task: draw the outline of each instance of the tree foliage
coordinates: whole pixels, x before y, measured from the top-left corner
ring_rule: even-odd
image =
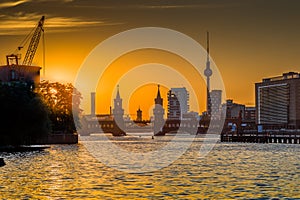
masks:
[[[17,83],[4,84],[0,83],[0,123],[1,121],[0,130],[0,137],[1,139],[0,144],[10,144],[12,145],[29,144],[33,138],[34,139],[41,137],[47,134],[51,131],[50,122],[48,115],[48,110],[42,101],[39,95],[33,92],[32,86],[25,83]]]
[[[49,111],[49,117],[51,121],[52,125],[52,129],[54,132],[65,133],[73,133],[76,131],[75,122],[79,124],[79,117],[81,110],[79,107],[81,98],[81,94],[70,83],[64,84],[56,82],[52,83],[48,82],[49,81],[44,81],[39,84],[36,88],[36,92],[42,97],[44,103],[47,107]]]
[[[44,137],[50,133],[73,133],[76,131],[75,122],[79,125],[79,116],[81,112],[80,106],[81,95],[71,84],[67,84],[43,82],[38,85],[33,90],[33,85],[22,82],[12,82],[10,83],[0,83],[0,145],[13,145],[32,144],[34,141]]]

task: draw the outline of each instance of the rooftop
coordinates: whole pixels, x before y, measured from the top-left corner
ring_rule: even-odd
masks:
[[[280,80],[295,79],[299,79],[300,77],[300,73],[294,72],[287,72],[289,73],[284,73],[280,76],[268,78],[264,78],[263,81],[263,82],[276,81]]]

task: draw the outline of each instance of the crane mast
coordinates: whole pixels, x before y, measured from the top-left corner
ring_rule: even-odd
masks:
[[[22,64],[25,65],[31,65],[37,49],[41,35],[44,30],[43,27],[45,18],[43,15],[42,17],[38,23],[36,28],[32,37],[28,48],[24,59]]]

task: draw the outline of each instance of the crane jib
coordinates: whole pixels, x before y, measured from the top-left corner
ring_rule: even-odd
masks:
[[[42,17],[38,23],[38,24],[31,39],[29,46],[26,53],[25,57],[23,61],[23,65],[31,65],[37,49],[41,35],[41,32],[44,31],[43,27],[45,18],[43,15]]]

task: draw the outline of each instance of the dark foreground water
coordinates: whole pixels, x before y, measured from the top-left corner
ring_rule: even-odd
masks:
[[[300,145],[284,144],[253,144],[231,143],[217,143],[211,152],[205,157],[200,159],[198,155],[199,147],[203,141],[198,137],[189,150],[169,166],[157,171],[138,174],[132,174],[109,168],[91,156],[83,144],[73,145],[54,145],[49,149],[43,151],[20,153],[0,153],[0,157],[4,157],[7,165],[0,168],[0,199],[126,199],[230,199],[234,198],[247,199],[300,199]],[[167,135],[166,140],[162,138],[155,140],[139,138],[117,138],[115,143],[127,149],[135,151],[144,150],[149,146],[158,146],[169,140]]]

